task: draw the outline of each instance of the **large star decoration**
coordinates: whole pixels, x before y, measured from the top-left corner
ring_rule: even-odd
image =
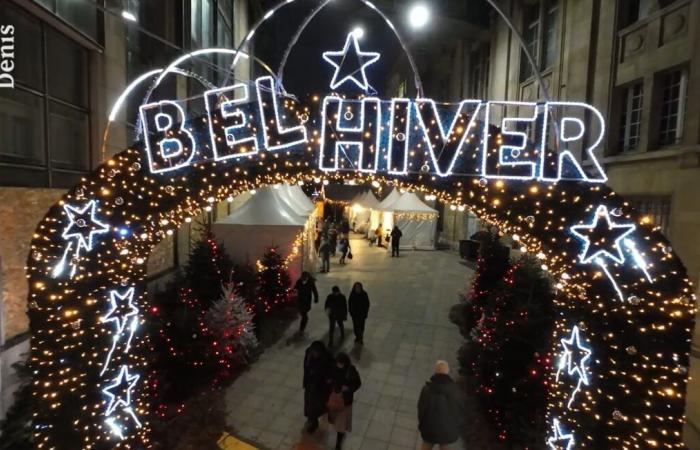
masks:
[[[323,58],[336,68],[330,84],[331,89],[335,89],[347,81],[352,81],[360,88],[366,91],[369,86],[365,72],[365,68],[375,62],[380,58],[380,54],[375,52],[361,52],[359,46],[356,35],[351,32],[347,36],[343,50],[339,51],[328,51],[323,53]]]
[[[576,387],[572,393],[567,407],[570,407],[576,395],[580,390],[582,384],[589,385],[588,369],[587,365],[592,354],[591,349],[582,344],[580,334],[579,328],[574,325],[570,337],[561,339],[561,343],[564,349],[559,361],[556,379],[558,380],[562,370],[566,369],[566,373],[570,376],[575,376],[578,378]]]
[[[129,317],[138,315],[139,309],[133,304],[134,298],[134,288],[132,287],[122,294],[115,290],[110,292],[110,309],[106,315],[101,318],[102,322],[113,322],[117,325],[115,331],[118,335],[122,333],[125,327]]]
[[[574,445],[574,438],[572,433],[566,434],[562,431],[560,423],[558,419],[553,419],[553,426],[554,436],[547,438],[547,443],[548,447],[552,450],[571,450]]]
[[[91,200],[82,208],[66,204],[63,207],[65,212],[69,219],[69,223],[62,233],[63,239],[77,238],[77,242],[76,255],[82,247],[87,251],[91,251],[93,246],[94,235],[109,232],[109,226],[99,221],[96,217],[96,213],[97,201]]]
[[[587,264],[602,256],[606,256],[619,263],[623,263],[625,258],[622,252],[621,243],[635,228],[635,224],[622,224],[614,223],[606,206],[600,205],[597,209],[594,218],[590,224],[582,225],[575,225],[570,228],[573,234],[584,242],[584,246],[582,251],[579,255],[580,262]]]
[[[104,388],[102,391],[109,399],[109,403],[106,410],[106,414],[107,416],[111,415],[114,410],[121,405],[125,408],[131,408],[131,392],[138,381],[140,375],[130,375],[127,366],[123,365],[121,368],[119,373],[112,384]]]

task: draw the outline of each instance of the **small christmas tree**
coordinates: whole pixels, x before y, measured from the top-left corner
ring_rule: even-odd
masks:
[[[220,299],[214,303],[205,316],[205,322],[211,335],[214,339],[212,351],[224,373],[228,374],[234,367],[247,364],[251,351],[259,344],[254,333],[253,319],[254,315],[251,308],[237,292],[233,283],[222,285],[222,294]]]
[[[264,254],[261,261],[258,262],[258,296],[264,312],[269,312],[272,308],[286,303],[289,299],[289,290],[291,283],[290,276],[283,257],[278,251],[277,247],[270,247]]]

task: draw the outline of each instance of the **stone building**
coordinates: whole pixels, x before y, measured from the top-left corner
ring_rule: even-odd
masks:
[[[123,104],[116,117],[108,118],[111,109],[126,86],[145,72],[166,66],[175,58],[194,49],[213,47],[234,48],[247,33],[250,16],[247,0],[182,0],[165,2],[145,0],[74,1],[70,0],[0,0],[0,25],[14,25],[14,88],[0,88],[0,245],[0,418],[4,415],[11,401],[16,381],[11,365],[28,351],[29,341],[26,307],[27,286],[24,269],[34,228],[48,209],[84,174],[88,173],[111,155],[126,148],[135,138],[136,111],[148,83],[134,89],[134,100]],[[183,98],[201,91],[196,75],[219,77],[210,58],[192,58],[184,71],[154,91],[152,98]],[[171,271],[188,252],[190,228],[185,227],[160,245],[149,260],[149,272],[155,280]],[[235,75],[250,71],[245,61]]]

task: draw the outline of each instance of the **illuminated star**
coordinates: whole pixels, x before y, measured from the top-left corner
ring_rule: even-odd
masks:
[[[579,256],[581,263],[589,263],[592,261],[596,261],[598,257],[606,256],[619,263],[623,263],[625,258],[622,252],[621,243],[635,228],[635,224],[617,224],[612,221],[607,206],[599,205],[592,222],[586,225],[575,225],[570,228],[572,233],[578,238],[584,241],[584,247]]]
[[[330,85],[331,89],[335,89],[346,81],[352,81],[359,87],[364,90],[368,89],[368,83],[365,72],[365,68],[378,60],[381,54],[374,52],[361,52],[359,46],[355,33],[348,33],[343,50],[334,52],[328,51],[323,53],[323,58],[335,67],[335,71]]]
[[[101,222],[95,217],[97,204],[96,200],[90,200],[82,209],[78,207],[67,204],[63,206],[65,212],[69,219],[69,223],[62,233],[63,239],[77,238],[76,256],[82,247],[87,251],[91,251],[93,246],[94,235],[109,232],[109,226]]]
[[[554,419],[553,426],[554,436],[548,438],[547,443],[548,447],[552,450],[572,450],[574,443],[574,438],[572,433],[567,434],[563,434],[560,424],[558,419]]]
[[[139,309],[133,304],[134,288],[130,287],[125,293],[121,294],[115,290],[110,292],[110,310],[106,315],[101,318],[102,322],[115,322],[116,326],[116,333],[121,334],[125,327],[129,317],[138,315]]]
[[[131,404],[131,391],[134,387],[139,379],[139,375],[129,375],[128,369],[127,365],[123,365],[113,383],[102,390],[102,391],[109,399],[109,403],[107,407],[106,414],[108,417],[119,405],[123,405],[126,408],[130,408]],[[111,391],[117,391],[116,394]]]
[[[557,381],[562,370],[566,369],[566,373],[570,376],[575,376],[578,378],[576,387],[572,393],[567,407],[570,407],[576,395],[580,390],[582,384],[589,385],[588,370],[587,365],[592,354],[591,348],[582,345],[579,328],[575,325],[572,330],[571,335],[568,339],[564,338],[561,341],[564,351],[560,357],[556,377]]]

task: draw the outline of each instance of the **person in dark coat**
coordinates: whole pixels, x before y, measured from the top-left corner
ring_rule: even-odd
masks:
[[[402,236],[402,232],[395,224],[390,234],[391,238],[392,255],[390,256],[395,257],[393,256],[399,257],[399,252],[400,240]]]
[[[334,361],[332,356],[321,341],[315,341],[306,349],[303,368],[304,408],[304,414],[307,419],[306,429],[308,433],[312,433],[318,428],[319,424],[318,420],[326,411],[326,402],[328,398],[329,392],[328,380],[331,376],[331,371],[333,367]]]
[[[423,441],[422,450],[430,450],[437,444],[441,450],[449,450],[449,445],[457,441],[459,437],[459,429],[464,413],[463,405],[460,400],[459,388],[449,375],[449,364],[444,361],[437,361],[435,368],[435,373],[422,389],[418,402],[418,427]]]
[[[345,264],[345,261],[348,254],[351,250],[349,240],[346,236],[342,236],[339,242],[339,250],[341,254],[339,262],[341,264]]]
[[[322,266],[321,271],[323,273],[330,271],[330,262],[331,248],[328,240],[322,237],[319,247],[318,252],[322,262]]]
[[[348,220],[347,219],[343,219],[341,227],[341,232],[346,235],[348,235],[350,231],[350,225]]]
[[[308,322],[308,312],[310,311],[312,304],[312,297],[315,304],[318,303],[319,297],[318,291],[315,284],[315,280],[308,271],[304,271],[293,287],[297,292],[297,307],[301,317],[299,330],[300,334],[304,331]]]
[[[345,296],[340,291],[339,286],[332,286],[332,292],[328,296],[325,303],[325,309],[329,318],[329,347],[333,346],[335,328],[337,323],[340,329],[341,343],[344,339],[344,321],[347,320],[347,301]]]
[[[357,369],[353,366],[349,357],[346,353],[339,353],[335,359],[335,364],[332,370],[330,381],[331,392],[342,393],[344,407],[338,411],[329,411],[328,418],[329,422],[333,425],[337,433],[336,446],[336,450],[341,449],[345,434],[352,431],[352,408],[354,397],[354,393],[361,387],[361,380]]]
[[[367,293],[360,282],[355,282],[349,297],[348,304],[349,313],[352,319],[355,338],[355,342],[362,344],[366,320],[370,306],[369,298]]]

